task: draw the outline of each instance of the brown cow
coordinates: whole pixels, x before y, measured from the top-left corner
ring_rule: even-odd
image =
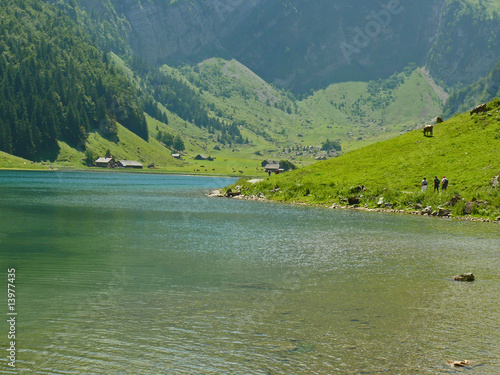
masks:
[[[438,124],[443,122],[443,121],[441,117],[437,117],[436,119],[436,123]]]
[[[426,125],[423,130],[424,136],[425,136],[429,133],[431,137],[433,134],[433,129],[434,125]]]
[[[476,113],[483,112],[485,112],[487,109],[487,104],[485,103],[482,104],[475,107],[471,110],[470,109],[470,114],[471,116]]]

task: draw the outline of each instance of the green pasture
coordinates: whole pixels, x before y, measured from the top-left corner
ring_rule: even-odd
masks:
[[[422,130],[415,130],[392,139],[374,144],[345,154],[337,158],[317,163],[292,172],[268,178],[256,185],[244,184],[244,194],[250,195],[262,193],[268,198],[280,201],[292,201],[327,204],[342,203],[342,197],[361,196],[360,204],[374,208],[380,198],[396,207],[411,209],[418,203],[435,207],[449,201],[452,196],[460,195],[462,199],[480,201],[476,213],[481,216],[496,217],[500,216],[500,195],[498,189],[491,188],[490,181],[500,173],[500,100],[496,99],[488,105],[488,112],[472,116],[468,113],[458,115],[447,121],[434,127],[433,137],[424,137]],[[440,179],[445,175],[450,182],[447,192],[434,193],[431,185],[435,175]],[[422,193],[419,186],[424,176],[430,183],[427,192]],[[460,214],[460,204],[453,208],[455,214]],[[359,192],[358,186],[364,186],[366,190]]]

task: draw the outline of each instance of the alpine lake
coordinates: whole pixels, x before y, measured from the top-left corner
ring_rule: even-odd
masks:
[[[0,177],[0,274],[2,289],[0,334],[2,374],[448,374],[500,374],[500,225],[396,214],[350,211],[206,197],[210,190],[233,184],[236,179],[129,173],[2,171]],[[15,269],[15,305],[7,301],[9,270]],[[477,279],[472,283],[449,281],[450,276],[472,271]],[[446,360],[469,360],[467,367],[451,367]],[[11,314],[15,310],[15,340],[9,339]],[[15,368],[8,357],[11,341],[15,341]]]

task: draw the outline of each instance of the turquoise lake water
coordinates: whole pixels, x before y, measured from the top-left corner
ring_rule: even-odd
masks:
[[[500,374],[500,226],[403,215],[336,210],[206,197],[209,190],[233,183],[235,179],[135,174],[68,172],[5,172],[0,172],[0,274],[2,288],[0,336],[2,373],[27,374],[428,374],[451,373]],[[8,367],[7,278],[9,268],[16,269],[16,369]],[[447,278],[467,271],[477,275],[474,283],[450,282]],[[451,369],[445,360],[471,360],[470,369]]]

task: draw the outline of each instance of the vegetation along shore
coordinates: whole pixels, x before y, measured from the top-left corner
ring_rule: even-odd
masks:
[[[273,175],[260,181],[241,179],[235,184],[222,190],[221,195],[299,204],[317,205],[336,208],[345,207],[369,210],[383,210],[435,216],[467,218],[477,220],[500,222],[500,194],[499,190],[500,160],[500,100],[496,99],[487,105],[484,111],[472,114],[467,112],[435,125],[431,136],[424,136],[422,130],[416,130],[392,139],[349,152],[337,158],[321,162],[284,174]],[[433,182],[435,175],[440,179],[445,175],[449,181],[448,190],[434,192]],[[429,182],[429,189],[421,191],[421,181],[425,176]]]

